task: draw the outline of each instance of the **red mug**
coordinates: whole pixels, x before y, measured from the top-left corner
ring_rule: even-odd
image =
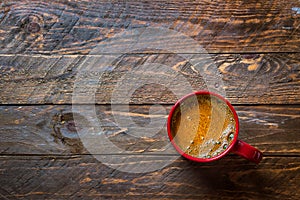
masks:
[[[219,95],[212,92],[206,91],[198,91],[193,93],[192,93],[185,96],[176,102],[175,105],[171,108],[167,123],[168,136],[171,142],[175,148],[181,155],[190,160],[198,162],[209,162],[220,159],[226,155],[231,152],[241,156],[257,164],[261,161],[263,154],[259,150],[244,142],[238,139],[239,127],[239,123],[238,116],[235,110],[231,104],[226,99]],[[235,129],[234,134],[231,139],[230,144],[227,145],[225,150],[214,156],[208,157],[201,157],[189,154],[184,150],[180,147],[174,139],[175,132],[172,127],[172,121],[176,120],[176,117],[173,116],[176,110],[180,109],[180,105],[182,105],[188,99],[192,97],[197,97],[208,94],[209,98],[214,97],[224,103],[226,103],[227,107],[231,110],[234,120],[235,124]]]

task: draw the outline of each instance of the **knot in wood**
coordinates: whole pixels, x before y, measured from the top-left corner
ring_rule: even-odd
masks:
[[[28,16],[22,20],[22,26],[25,30],[25,32],[34,34],[35,33],[41,32],[40,31],[42,26],[40,25],[43,24],[42,19],[40,16],[33,15],[29,15],[31,16]]]
[[[31,22],[27,24],[26,27],[26,31],[29,33],[36,33],[40,31],[40,29],[41,29],[39,24],[35,22]]]

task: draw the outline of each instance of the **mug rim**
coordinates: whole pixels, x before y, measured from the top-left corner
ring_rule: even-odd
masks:
[[[184,157],[190,160],[198,162],[209,162],[217,160],[223,157],[230,152],[236,143],[238,139],[239,127],[239,120],[236,111],[229,101],[222,96],[213,92],[208,91],[204,90],[200,90],[200,91],[193,92],[186,95],[178,100],[172,107],[169,113],[168,119],[167,122],[167,128],[168,136],[170,141],[177,151],[179,153]],[[171,133],[171,122],[175,111],[180,105],[182,103],[188,98],[195,95],[211,95],[216,97],[224,102],[225,102],[232,112],[236,123],[235,124],[235,130],[234,137],[232,141],[227,148],[227,149],[218,155],[210,158],[201,158],[192,156],[186,153],[174,142],[173,137]]]

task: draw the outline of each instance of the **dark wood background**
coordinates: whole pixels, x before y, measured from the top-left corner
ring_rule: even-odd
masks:
[[[147,1],[27,1],[5,0],[0,2],[0,181],[0,199],[42,199],[47,198],[54,199],[157,198],[172,199],[176,198],[207,199],[300,199],[300,73],[300,4],[299,0],[281,1],[277,0],[267,1],[260,0],[236,1]],[[240,138],[258,148],[264,153],[264,158],[258,166],[235,155],[229,155],[225,158],[209,164],[194,163],[179,157],[175,162],[160,170],[141,174],[127,173],[112,169],[95,159],[85,148],[77,134],[72,111],[72,94],[78,68],[86,57],[101,56],[93,54],[92,50],[98,45],[122,31],[144,27],[163,27],[180,32],[199,42],[208,52],[222,74],[227,97],[237,109],[241,125]],[[146,49],[138,52],[124,53],[115,63],[116,69],[104,76],[105,84],[98,86],[95,96],[97,116],[107,121],[107,136],[122,148],[134,152],[128,158],[146,150],[155,153],[157,144],[167,143],[166,130],[161,130],[161,137],[135,139],[121,132],[113,121],[110,104],[111,94],[121,74],[140,65],[147,60],[154,61],[173,67],[182,64],[188,69],[192,67],[181,63],[185,61],[174,54]],[[147,124],[149,107],[153,104],[162,104],[168,111],[177,98],[164,88],[153,85],[136,92],[131,100],[129,117],[133,117],[138,124]],[[193,87],[201,89],[201,82],[187,69],[185,75]],[[170,154],[160,159],[152,159],[153,164],[169,158]],[[166,115],[158,117],[165,121]],[[179,47],[186,44],[174,43]]]

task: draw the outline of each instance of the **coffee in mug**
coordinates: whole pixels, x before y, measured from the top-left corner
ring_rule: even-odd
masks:
[[[174,141],[185,153],[194,157],[203,158],[209,158],[217,156],[226,150],[233,140],[236,129],[235,127],[236,123],[232,112],[225,102],[214,96],[208,94],[204,95],[191,96],[181,103],[174,112],[171,122],[171,130]]]
[[[221,158],[231,152],[241,156],[257,164],[262,160],[263,154],[257,149],[243,141],[238,139],[239,129],[239,123],[238,116],[234,108],[228,100],[217,94],[209,91],[198,91],[187,95],[178,100],[172,108],[171,108],[167,123],[168,137],[175,148],[180,154],[188,159],[199,162],[210,162]]]

